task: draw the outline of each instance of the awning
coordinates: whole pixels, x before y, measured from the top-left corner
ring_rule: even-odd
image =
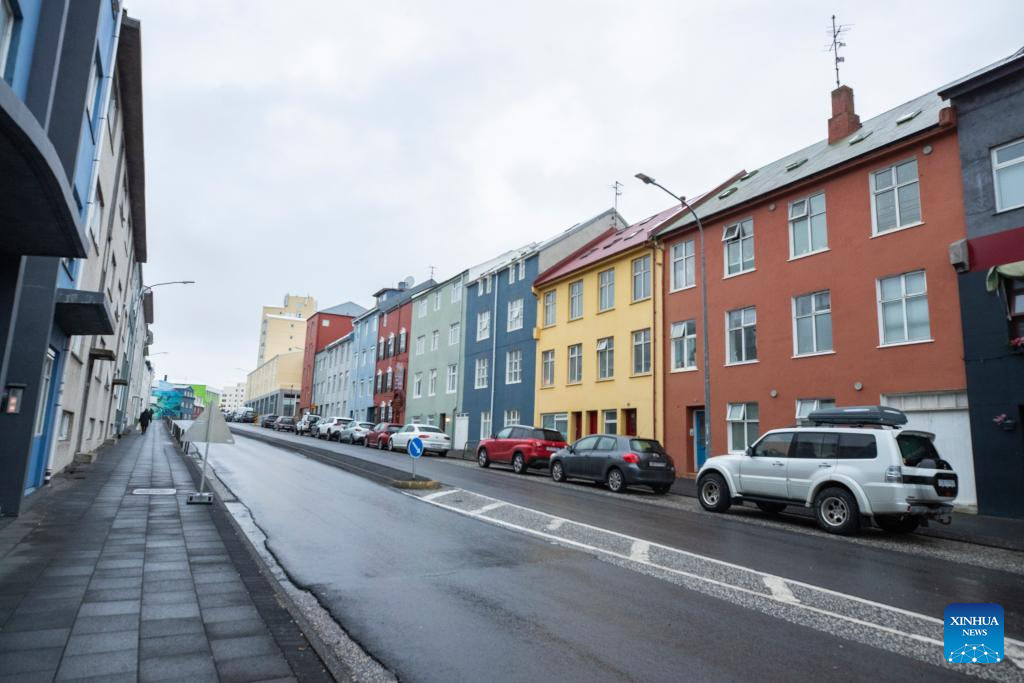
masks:
[[[1024,279],[1024,260],[1016,262],[993,267],[989,269],[986,279],[986,287],[989,292],[993,292],[998,289],[1000,278],[1017,279]]]
[[[114,334],[113,315],[102,292],[61,288],[57,290],[54,317],[54,322],[68,335]]]

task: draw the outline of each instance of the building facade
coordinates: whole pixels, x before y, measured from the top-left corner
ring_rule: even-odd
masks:
[[[412,297],[431,288],[436,284],[432,279],[414,287],[404,282],[397,288],[385,288],[375,293],[379,315],[373,402],[375,407],[374,420],[401,423],[406,421],[407,380],[409,356],[408,344],[412,326]]]
[[[319,312],[315,312],[306,322],[302,382],[299,407],[301,413],[308,413],[313,402],[313,393],[316,357],[318,353],[337,340],[351,332],[353,320],[366,311],[363,307],[350,301]]]
[[[349,403],[350,417],[360,420],[372,421],[375,415],[374,396],[374,389],[378,332],[379,311],[376,306],[354,320],[352,338],[352,351],[349,364],[350,382],[348,397]]]
[[[247,376],[245,405],[252,408],[257,415],[273,414],[287,416],[297,416],[299,393],[301,385],[302,362],[304,353],[301,349],[287,353],[276,354]]]
[[[950,252],[959,272],[958,283],[966,372],[966,381],[979,513],[1019,518],[1024,517],[1024,363],[1024,116],[1024,50],[942,90],[956,108],[966,227],[966,242]]]
[[[227,411],[234,411],[244,407],[245,391],[246,385],[242,382],[225,387],[222,391],[221,398],[221,409]]]
[[[263,306],[261,314],[260,337],[257,365],[261,365],[270,358],[278,354],[304,350],[306,329],[305,321],[317,311],[317,301],[311,297],[303,297],[286,294],[282,306]]]
[[[350,332],[341,338],[329,344],[315,355],[313,387],[311,393],[311,407],[309,412],[323,416],[340,416],[351,417],[354,410],[350,405],[351,378],[354,348],[354,334]]]

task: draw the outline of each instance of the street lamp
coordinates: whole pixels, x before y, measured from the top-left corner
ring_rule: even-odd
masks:
[[[684,209],[688,210],[693,216],[696,222],[699,234],[700,246],[700,258],[702,306],[704,393],[704,439],[706,456],[712,455],[711,436],[711,392],[710,377],[707,284],[704,237],[704,228],[699,216],[683,196],[677,195],[655,181],[655,179],[643,173],[638,173],[634,176],[644,183],[657,187],[678,201]]]

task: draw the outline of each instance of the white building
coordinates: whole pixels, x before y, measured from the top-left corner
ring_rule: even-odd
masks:
[[[222,390],[220,398],[220,405],[223,410],[233,411],[244,407],[246,386],[246,382],[241,382],[236,384],[227,386]]]

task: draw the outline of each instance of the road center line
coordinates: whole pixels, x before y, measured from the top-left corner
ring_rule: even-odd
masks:
[[[486,512],[503,507],[508,504],[500,501],[497,502],[491,503],[484,506],[475,510],[469,511],[466,513],[473,516],[479,516]]]

